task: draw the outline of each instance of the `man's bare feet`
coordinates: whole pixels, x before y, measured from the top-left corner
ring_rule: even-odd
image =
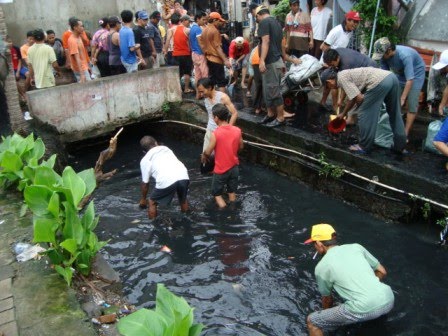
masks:
[[[295,116],[295,113],[291,113],[284,111],[284,118],[291,118]]]

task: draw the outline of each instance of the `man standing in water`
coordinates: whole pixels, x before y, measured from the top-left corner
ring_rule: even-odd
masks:
[[[208,147],[203,152],[201,156],[202,163],[205,164],[214,150],[215,152],[215,163],[212,184],[212,193],[218,206],[223,209],[227,205],[223,197],[224,189],[226,186],[229,202],[236,202],[236,191],[238,186],[239,166],[238,152],[243,148],[243,142],[241,129],[228,123],[229,111],[224,104],[219,103],[213,106],[212,112],[214,121],[219,127],[212,133]]]
[[[173,152],[167,147],[162,145],[158,145],[157,141],[151,136],[144,136],[140,141],[140,145],[146,153],[140,163],[142,176],[140,208],[146,208],[149,202],[148,216],[151,220],[157,216],[157,204],[167,205],[171,203],[175,193],[177,193],[182,213],[188,211],[187,195],[189,184],[189,178],[187,170],[183,163],[179,161]],[[151,177],[155,180],[155,188],[151,193],[147,203],[147,196],[149,189],[149,181]]]
[[[341,326],[375,319],[391,311],[394,304],[394,295],[390,287],[380,281],[387,275],[386,270],[373,255],[368,252],[362,245],[354,244],[338,245],[336,232],[330,224],[317,224],[312,227],[311,236],[304,244],[314,243],[314,248],[323,257],[314,270],[319,291],[322,296],[323,310],[312,313],[306,318],[310,336],[318,336],[323,335],[323,331],[333,330]],[[344,303],[333,307],[332,289],[334,289],[344,301]]]

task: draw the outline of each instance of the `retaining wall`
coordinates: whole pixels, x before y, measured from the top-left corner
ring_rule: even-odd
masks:
[[[61,140],[65,142],[72,142],[100,135],[109,132],[117,127],[147,119],[159,118],[163,116],[162,106],[166,102],[176,102],[182,100],[178,67],[164,67],[157,69],[140,71],[136,73],[107,77],[84,83],[78,83],[39,90],[35,90],[27,93],[29,106],[31,115],[40,122],[48,125],[61,135]]]

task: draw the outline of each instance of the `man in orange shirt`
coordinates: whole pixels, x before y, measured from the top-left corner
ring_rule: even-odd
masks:
[[[173,55],[179,65],[179,75],[184,77],[184,93],[191,93],[195,91],[190,88],[190,78],[193,65],[191,56],[191,52],[189,43],[190,25],[191,19],[189,15],[185,15],[180,18],[181,24],[177,26],[176,30],[174,31],[173,38]]]
[[[20,47],[20,51],[22,62],[22,67],[26,68],[25,75],[25,83],[24,88],[25,92],[28,91],[31,85],[31,77],[29,72],[28,63],[28,58],[27,60],[28,55],[28,51],[31,46],[35,43],[33,35],[33,31],[28,31],[27,34],[27,42],[23,45]]]
[[[83,22],[76,18],[70,18],[70,26],[72,31],[72,35],[68,39],[68,51],[70,59],[70,64],[76,78],[78,82],[82,83],[91,79],[89,71],[88,62],[88,55],[85,47],[82,40],[81,36],[84,31],[84,27],[82,23]]]
[[[231,67],[229,60],[223,51],[221,35],[219,29],[225,21],[218,12],[211,12],[209,16],[209,24],[204,29],[201,36],[198,36],[199,44],[207,59],[207,63],[209,70],[209,76],[220,91],[225,92],[225,87],[227,83],[224,71],[224,64],[227,68]]]
[[[77,19],[75,17],[71,17],[70,19],[69,17],[69,26],[67,30],[63,33],[62,38],[62,43],[66,58],[66,68],[70,68],[70,57],[68,49],[68,40],[69,38],[72,34],[73,33],[70,27],[70,20],[75,19]],[[82,35],[81,33],[81,38],[85,47],[87,48],[90,44],[90,41],[85,31],[83,31]],[[88,59],[88,63],[90,61],[89,57]]]

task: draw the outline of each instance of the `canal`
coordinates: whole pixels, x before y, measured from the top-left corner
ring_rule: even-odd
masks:
[[[397,224],[380,220],[354,207],[315,191],[306,185],[275,173],[265,168],[242,161],[237,205],[232,209],[218,210],[210,195],[211,177],[199,174],[199,156],[202,146],[184,141],[174,140],[167,133],[156,138],[171,148],[188,169],[191,181],[189,199],[192,211],[186,215],[180,214],[176,200],[171,207],[161,208],[158,219],[148,220],[145,210],[139,210],[140,180],[139,162],[143,154],[138,143],[145,130],[138,130],[124,134],[119,142],[116,156],[107,164],[106,171],[118,168],[118,173],[110,180],[102,183],[93,196],[97,210],[101,218],[97,229],[100,240],[111,240],[103,250],[104,256],[121,276],[128,301],[139,307],[154,307],[156,283],[163,283],[176,294],[184,297],[195,309],[195,319],[207,325],[204,335],[305,335],[307,331],[305,319],[309,313],[320,308],[320,298],[314,277],[314,268],[318,261],[313,259],[314,249],[301,243],[308,238],[311,225],[324,222],[333,224],[339,235],[341,243],[360,243],[376,256],[389,272],[385,282],[391,286],[396,296],[396,305],[389,315],[378,320],[341,329],[335,335],[440,335],[446,333],[448,292],[448,251],[437,246],[437,228],[423,223]],[[94,166],[98,153],[104,147],[92,147],[72,152],[71,160],[76,169]],[[171,249],[171,254],[159,251],[165,245]],[[163,128],[158,127],[157,134],[163,134]],[[147,129],[150,135],[156,129]]]

